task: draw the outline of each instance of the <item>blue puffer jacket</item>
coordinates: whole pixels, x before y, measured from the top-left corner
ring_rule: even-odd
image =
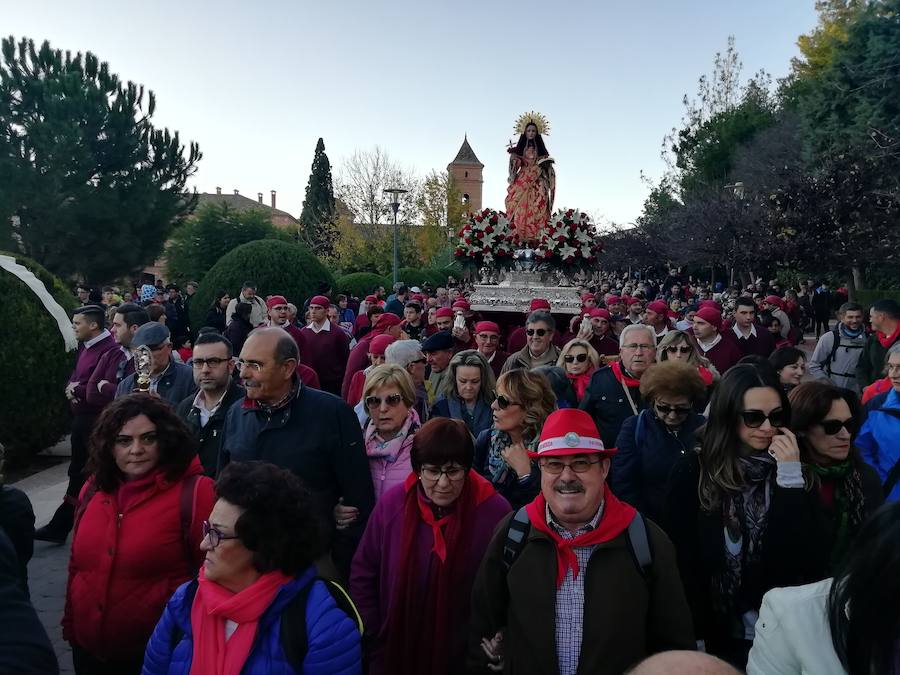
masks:
[[[360,635],[356,625],[337,605],[332,596],[321,580],[314,580],[315,571],[311,567],[279,591],[273,602],[260,618],[257,636],[241,675],[357,675],[362,673]],[[192,582],[187,582],[178,588],[170,600],[147,646],[142,675],[189,675],[193,650],[193,639],[190,615],[193,594],[187,589]],[[312,581],[313,585],[308,596],[306,610],[308,649],[301,673],[297,673],[288,662],[282,648],[280,633],[282,611],[291,600]],[[176,645],[171,644],[177,629],[183,635]]]

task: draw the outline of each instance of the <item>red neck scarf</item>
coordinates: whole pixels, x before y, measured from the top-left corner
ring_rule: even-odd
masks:
[[[900,322],[894,332],[889,336],[884,333],[880,331],[876,331],[877,337],[881,345],[886,349],[890,348],[890,347],[900,336]]]
[[[619,361],[615,361],[610,366],[617,381],[628,387],[639,387],[641,381],[626,374]]]
[[[471,588],[472,579],[465,579],[465,566],[469,551],[469,532],[478,506],[496,494],[492,484],[471,469],[461,493],[446,515],[436,519],[431,505],[426,501],[416,474],[412,472],[405,482],[406,500],[401,547],[401,568],[397,577],[387,621],[387,641],[385,653],[385,670],[393,675],[415,675],[426,672],[436,675],[449,675],[462,665],[454,660],[458,655],[448,653],[457,641],[450,636],[464,626],[469,616],[470,593],[460,592],[461,588]],[[429,526],[433,540],[430,559],[423,562],[416,553],[422,522]]]
[[[712,386],[714,379],[712,372],[706,368],[702,366],[698,366],[698,372],[707,387]]]
[[[221,675],[239,675],[248,657],[256,635],[259,618],[271,604],[281,587],[293,579],[278,571],[263,575],[249,587],[237,593],[233,593],[217,583],[210,581],[201,573],[198,588],[191,610],[191,623],[194,639],[194,649],[190,675],[207,675],[214,673]],[[225,635],[226,620],[235,621],[239,626],[227,641]]]
[[[571,382],[575,391],[578,401],[582,399],[589,384],[595,370],[593,367],[584,373],[577,375],[567,373],[567,377]]]
[[[612,540],[627,528],[637,513],[633,507],[617,499],[607,486],[605,490],[605,504],[601,518],[595,529],[571,539],[563,539],[546,521],[546,501],[542,493],[526,506],[532,527],[549,536],[555,544],[557,557],[557,589],[561,586],[566,576],[567,570],[571,569],[575,578],[580,573],[577,557],[573,548],[591,546]]]

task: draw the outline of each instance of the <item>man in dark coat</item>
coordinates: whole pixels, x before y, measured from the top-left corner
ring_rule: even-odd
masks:
[[[359,422],[351,407],[336,396],[301,385],[295,375],[298,354],[295,341],[279,327],[254,330],[243,347],[239,364],[246,395],[228,410],[224,428],[220,467],[229,461],[266,461],[291,470],[301,478],[312,496],[323,522],[332,534],[332,557],[339,571],[345,575],[374,503],[372,479]],[[345,505],[358,508],[359,517],[348,527],[336,531],[333,510],[342,498]]]
[[[615,497],[606,484],[613,449],[602,444],[590,417],[582,410],[566,409],[553,412],[544,424],[537,452],[529,453],[541,466],[541,493],[532,503],[501,521],[474,582],[467,665],[472,673],[499,671],[528,674],[549,673],[590,673],[594,675],[618,675],[649,654],[672,649],[695,649],[691,615],[678,572],[674,547],[661,529]],[[521,535],[510,554],[509,533]]]
[[[643,323],[626,326],[620,337],[620,360],[596,371],[593,375],[579,407],[592,415],[605,446],[613,447],[625,419],[639,413],[646,406],[639,391],[640,377],[655,360],[655,332],[652,326]]]
[[[198,454],[206,475],[212,477],[216,476],[223,436],[223,429],[226,413],[233,403],[244,397],[244,390],[232,377],[233,351],[229,341],[218,333],[204,333],[198,337],[193,349],[192,360],[193,376],[199,392],[195,395],[190,395],[179,403],[176,410],[179,417],[185,421],[200,443]]]
[[[186,397],[196,392],[191,366],[175,361],[172,355],[173,349],[168,328],[164,325],[151,321],[139,328],[132,341],[132,348],[146,346],[151,350],[150,391],[155,393],[161,398],[176,406]],[[134,391],[136,382],[136,374],[132,374],[121,381],[117,389],[116,398],[127,395]]]
[[[76,337],[80,343],[76,365],[65,391],[72,411],[71,442],[71,458],[68,472],[69,482],[63,501],[48,524],[36,531],[35,539],[63,544],[72,527],[77,499],[85,479],[83,474],[88,455],[88,440],[102,407],[91,403],[87,399],[88,384],[100,360],[107,352],[118,348],[111,334],[105,327],[105,313],[99,305],[89,305],[75,310],[72,324]]]

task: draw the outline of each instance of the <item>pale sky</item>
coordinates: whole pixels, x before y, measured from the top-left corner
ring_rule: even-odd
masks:
[[[237,190],[251,197],[277,189],[279,207],[299,216],[316,141],[321,135],[335,170],[352,151],[380,145],[397,161],[420,174],[445,169],[458,150],[465,133],[485,168],[484,205],[502,210],[506,186],[506,148],[517,115],[533,109],[545,113],[553,127],[545,141],[557,164],[557,206],[577,207],[624,224],[639,216],[648,189],[640,181],[641,170],[656,179],[665,169],[659,153],[662,136],[681,119],[683,94],[695,94],[698,76],[711,70],[714,54],[725,49],[728,35],[734,34],[747,78],[762,67],[778,78],[787,74],[798,36],[815,26],[814,0],[688,0],[513,2],[494,0],[295,1],[117,0],[6,2],[2,9],[2,34],[50,41],[55,48],[93,52],[124,79],[144,84],[158,95],[154,124],[180,130],[182,139],[198,141],[204,156],[192,184],[204,192]]]

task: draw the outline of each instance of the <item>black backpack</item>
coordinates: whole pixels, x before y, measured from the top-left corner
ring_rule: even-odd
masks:
[[[316,580],[323,582],[340,610],[353,620],[362,636],[364,629],[362,619],[355,605],[344,588],[336,581],[316,576],[298,592],[284,608],[280,621],[280,641],[287,661],[295,672],[302,673],[304,660],[308,650],[308,643],[306,617],[306,607],[309,594]],[[186,590],[186,601],[191,607],[198,587],[198,581],[195,577]],[[171,651],[175,648],[184,636],[184,632],[176,626],[170,638]]]
[[[649,579],[649,574],[653,561],[653,557],[647,533],[646,524],[643,516],[639,511],[632,520],[627,529],[629,549],[636,566],[644,579]],[[525,545],[526,539],[531,528],[530,520],[526,507],[522,506],[508,524],[503,554],[503,562],[506,573],[510,569],[520,554]]]

